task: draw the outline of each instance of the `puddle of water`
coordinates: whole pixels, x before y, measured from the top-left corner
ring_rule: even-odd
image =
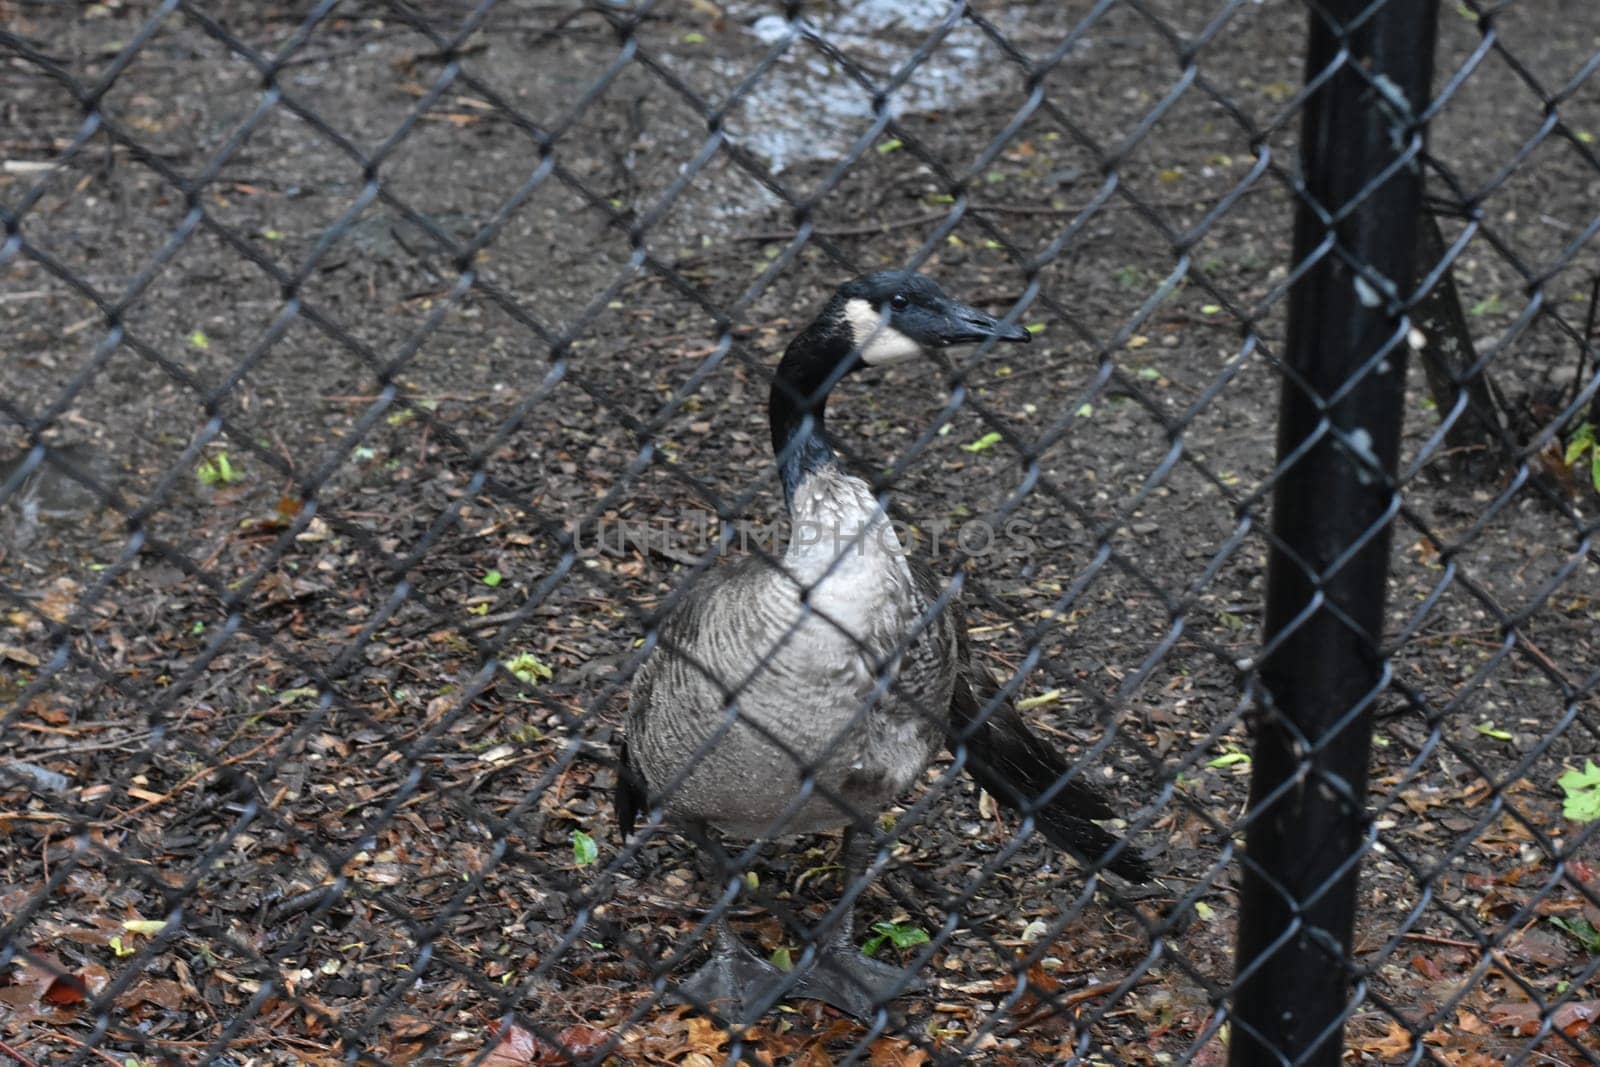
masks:
[[[837,63],[821,55],[814,45],[797,36],[784,55],[727,115],[726,128],[734,140],[778,175],[801,164],[839,159],[874,122],[872,96]],[[806,9],[803,25],[859,65],[875,84],[886,84],[907,60],[951,17],[952,5],[945,0],[847,0]],[[1009,95],[1022,100],[1022,74],[972,22],[961,19],[886,102],[890,116],[950,110],[986,96]],[[675,57],[681,63],[706,65],[727,94],[740,83],[764,52],[796,31],[787,20],[756,0],[736,0],[727,7],[728,22],[740,25],[747,47],[712,55],[700,50]],[[702,187],[697,211],[702,232],[726,229],[728,224],[779,205],[777,197],[754,183],[742,181]],[[1042,40],[1056,41],[1069,23],[1057,27],[1040,6],[996,5],[984,14],[1007,38],[1035,46]]]
[[[803,39],[792,44],[788,53],[744,100],[728,124],[742,143],[779,173],[799,162],[836,159],[874,119],[871,95],[836,64],[823,57]],[[951,5],[941,0],[858,0],[805,19],[807,27],[856,62],[879,83],[886,82],[951,15]],[[940,110],[1018,86],[1020,74],[978,28],[963,19],[887,100],[890,115]],[[779,42],[794,29],[783,17],[768,13],[752,21],[746,31],[767,47]],[[1002,32],[1017,32],[1024,12],[1000,10],[991,13]],[[753,14],[754,4],[732,9],[730,15]]]

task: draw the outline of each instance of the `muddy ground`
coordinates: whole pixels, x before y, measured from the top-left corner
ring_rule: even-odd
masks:
[[[0,914],[0,1062],[443,1063],[630,1063],[880,1063],[1218,1060],[1237,909],[1235,852],[1250,770],[1242,691],[1261,623],[1305,7],[1298,3],[1108,5],[982,4],[904,85],[885,128],[840,57],[799,42],[768,63],[786,27],[758,4],[659,4],[627,35],[604,13],[559,3],[344,5],[317,21],[303,5],[94,3],[0,0],[0,209],[22,237],[0,246],[0,594]],[[780,511],[763,416],[769,370],[787,338],[844,276],[917,258],[958,296],[1029,323],[1035,344],[853,380],[832,405],[834,433],[925,538],[978,517],[1016,522],[1021,535],[965,561],[974,644],[997,672],[1018,670],[1028,715],[1114,795],[1163,873],[1153,893],[1085,880],[960,780],[897,832],[889,874],[862,898],[861,924],[893,923],[928,978],[874,1028],[798,1000],[741,1037],[661,998],[652,974],[692,942],[700,903],[684,845],[666,834],[620,853],[606,763],[645,618],[711,548],[717,522],[767,523]],[[1600,23],[1586,0],[1533,0],[1497,14],[1489,50],[1470,5],[1443,11],[1436,85],[1471,67],[1433,124],[1430,193],[1480,205],[1484,222],[1455,269],[1473,334],[1513,412],[1520,460],[1465,464],[1438,443],[1439,407],[1413,369],[1391,593],[1392,681],[1381,699],[1371,769],[1378,841],[1361,876],[1349,1057],[1479,1064],[1529,1056],[1594,1063],[1600,995],[1595,841],[1564,815],[1559,777],[1599,750],[1600,570],[1591,541],[1597,496],[1557,458],[1595,272]],[[738,925],[765,955],[800,951],[787,915],[817,921],[838,893],[831,841],[807,839],[761,859]],[[859,2],[811,12],[860,77],[884,84],[938,26],[939,5]],[[1007,45],[1050,67],[1036,99]],[[949,531],[933,548],[945,571],[962,564]],[[657,536],[618,543],[627,521]]]

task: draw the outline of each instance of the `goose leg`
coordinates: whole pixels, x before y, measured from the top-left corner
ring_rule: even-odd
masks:
[[[918,983],[902,969],[864,955],[855,944],[852,905],[819,950],[816,961],[797,986],[794,995],[822,1001],[858,1018],[870,1018],[878,1007],[894,997],[916,988]],[[847,827],[843,843],[844,886],[848,888],[863,877],[871,859],[871,837]]]
[[[783,996],[784,973],[757,955],[734,934],[725,909],[717,914],[713,924],[715,945],[710,956],[702,966],[676,986],[677,999],[711,1011],[732,1022],[752,1022]],[[703,880],[715,890],[718,897],[729,881],[730,872],[726,854],[707,833],[691,834],[697,845],[696,856]]]

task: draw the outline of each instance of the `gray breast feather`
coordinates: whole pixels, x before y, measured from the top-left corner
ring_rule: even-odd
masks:
[[[905,584],[905,595],[875,606],[862,633],[848,633],[804,607],[796,583],[765,560],[754,558],[709,573],[658,629],[659,646],[634,681],[627,723],[630,756],[653,796],[679,818],[707,822],[737,836],[780,835],[837,827],[879,811],[918,777],[943,741],[955,675],[955,630],[947,611],[906,647],[901,646],[932,599],[923,580]],[[802,795],[808,775],[813,789]]]

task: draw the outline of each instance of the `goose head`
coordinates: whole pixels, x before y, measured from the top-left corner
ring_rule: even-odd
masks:
[[[930,350],[990,340],[1030,343],[1031,335],[1019,325],[1007,325],[983,311],[950,298],[930,277],[915,272],[890,270],[861,276],[841,285],[814,320],[791,341],[778,368],[775,389],[789,394],[791,399],[809,398],[819,406],[839,380],[858,369],[902,363]]]
[[[1019,325],[1006,325],[983,311],[950,298],[930,277],[909,271],[882,271],[857,278],[841,286],[825,312],[840,318],[861,365],[876,367],[904,361],[929,350],[992,339],[1024,343],[1031,342],[1031,334]]]
[[[1004,323],[985,312],[952,299],[930,278],[911,271],[883,271],[856,278],[840,286],[815,319],[791,341],[777,370],[769,400],[769,414],[774,450],[779,458],[786,493],[791,494],[801,476],[834,459],[822,433],[828,394],[843,377],[863,367],[885,366],[911,359],[926,351],[989,340],[1028,343],[1032,337],[1025,328]]]

